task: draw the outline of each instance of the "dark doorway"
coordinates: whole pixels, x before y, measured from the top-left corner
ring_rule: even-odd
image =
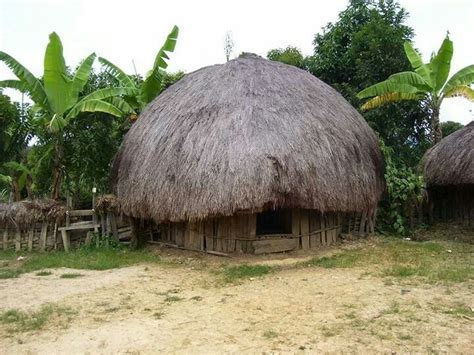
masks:
[[[270,210],[257,214],[256,233],[257,235],[278,234],[292,234],[292,225],[291,210]]]

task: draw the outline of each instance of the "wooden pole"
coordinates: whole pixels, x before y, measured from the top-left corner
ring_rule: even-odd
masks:
[[[29,229],[28,236],[28,251],[32,251],[33,249],[33,244],[34,232],[35,224],[33,221],[31,228]]]
[[[3,232],[3,250],[7,250],[8,248],[8,229],[5,225],[5,228]]]

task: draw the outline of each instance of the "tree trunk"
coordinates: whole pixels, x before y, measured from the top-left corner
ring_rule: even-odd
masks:
[[[11,193],[12,191],[13,201],[16,202],[21,200],[21,191],[18,184],[18,180],[16,176],[14,176],[12,180],[11,189],[12,187]]]
[[[63,154],[62,139],[58,139],[56,145],[55,150],[55,154],[53,168],[53,177],[51,194],[51,198],[55,200],[59,200],[61,195],[62,174],[63,162]]]
[[[439,118],[439,109],[440,108],[437,107],[433,108],[431,127],[432,131],[432,139],[433,145],[437,144],[442,138],[442,133]]]

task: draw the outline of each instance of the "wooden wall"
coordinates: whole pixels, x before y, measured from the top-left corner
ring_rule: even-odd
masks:
[[[428,213],[430,222],[458,222],[470,227],[474,227],[474,185],[469,185],[465,186],[451,186],[430,188],[429,192]]]
[[[375,212],[364,213],[358,218],[353,217],[352,224],[348,214],[336,213],[330,213],[322,214],[316,210],[295,209],[290,211],[292,218],[292,233],[286,234],[256,235],[257,214],[237,214],[233,216],[208,219],[203,221],[161,224],[157,225],[149,224],[147,233],[142,231],[141,235],[150,240],[171,244],[188,249],[213,251],[228,253],[252,253],[257,254],[287,251],[298,249],[309,249],[336,244],[344,226],[352,228],[352,234],[364,234],[373,231]]]
[[[6,227],[0,228],[0,238],[1,236],[0,245],[2,250],[16,250],[14,251],[26,250],[30,251],[35,250],[44,251],[49,250],[62,249],[62,242],[60,234],[57,230],[57,225],[45,223],[34,223],[34,225],[17,227]]]

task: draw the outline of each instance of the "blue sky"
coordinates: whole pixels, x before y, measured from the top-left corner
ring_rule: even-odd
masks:
[[[315,34],[330,21],[335,21],[339,12],[347,6],[347,0],[315,1],[266,1],[170,0],[166,1],[156,0],[112,1],[101,0],[0,0],[0,49],[12,55],[37,75],[41,75],[44,50],[50,32],[55,31],[60,35],[64,45],[66,61],[72,67],[94,50],[132,74],[134,70],[133,61],[138,72],[144,74],[152,65],[154,56],[173,25],[177,24],[181,30],[177,48],[170,62],[170,70],[193,71],[203,66],[225,62],[223,39],[226,31],[231,31],[235,42],[234,56],[243,51],[258,53],[264,57],[268,49],[296,45],[306,54],[312,53],[312,40]],[[400,0],[401,5],[411,14],[407,23],[415,29],[415,44],[425,58],[438,48],[448,29],[455,44],[452,73],[474,62],[474,51],[472,47],[474,0]],[[474,119],[474,104],[459,98],[444,101],[441,116],[442,121],[453,120],[465,124]],[[0,79],[13,78],[7,67],[0,64]],[[11,95],[15,99],[19,100],[20,95]]]

